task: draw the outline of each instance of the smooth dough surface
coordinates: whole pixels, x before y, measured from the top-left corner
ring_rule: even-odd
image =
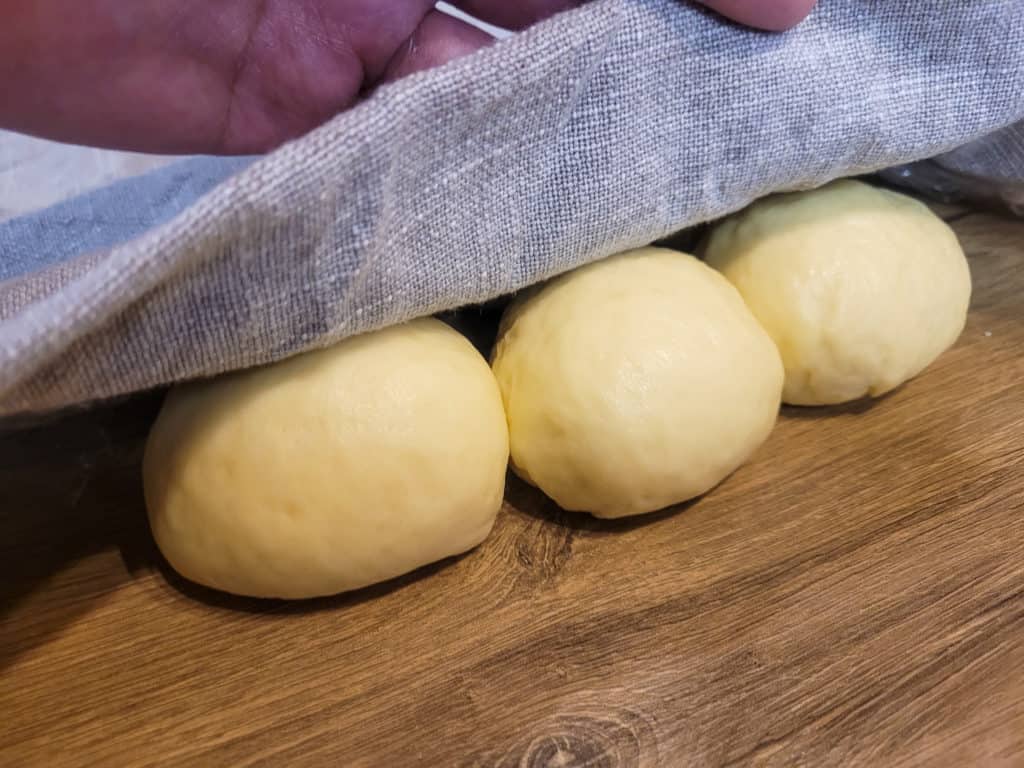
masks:
[[[509,418],[513,469],[567,510],[586,511],[600,517],[618,517],[656,511],[705,493],[743,463],[770,434],[779,410],[783,369],[774,345],[727,280],[691,256],[666,249],[644,248],[586,266],[526,294],[507,310],[492,362]]]
[[[186,578],[231,593],[263,597],[302,598],[333,594],[379,582],[474,547],[488,535],[502,502],[508,455],[507,426],[497,385],[487,363],[465,338],[438,320],[426,319],[346,340],[334,347],[293,358],[282,363],[176,389],[169,396],[149,438],[144,461],[145,496],[155,539],[170,564]]]
[[[845,179],[814,191],[779,195],[760,201],[716,227],[709,239],[705,254],[709,264],[720,270],[737,288],[779,348],[786,370],[784,401],[796,405],[834,404],[886,393],[919,373],[955,342],[964,328],[971,291],[971,279],[966,259],[953,231],[925,205],[909,197]]]

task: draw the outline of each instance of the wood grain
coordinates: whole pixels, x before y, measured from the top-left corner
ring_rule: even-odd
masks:
[[[302,605],[234,599],[189,586],[160,564],[146,527],[139,486],[139,449],[158,402],[155,397],[0,434],[0,764],[7,766],[123,765],[608,766],[755,765],[1022,766],[1024,757],[1024,223],[947,210],[970,253],[976,289],[969,325],[959,345],[914,382],[878,402],[822,411],[789,410],[758,457],[705,499],[642,521],[605,523],[561,512],[515,480],[493,537],[468,556],[357,594]]]

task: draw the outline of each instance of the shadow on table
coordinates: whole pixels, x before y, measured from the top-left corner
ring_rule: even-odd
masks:
[[[360,589],[336,595],[299,600],[246,597],[229,594],[205,587],[190,581],[180,575],[157,553],[157,566],[167,587],[183,597],[209,608],[220,610],[253,614],[299,615],[347,609],[391,594],[445,570],[466,556],[461,555],[430,564],[398,577]]]
[[[825,406],[800,406],[784,405],[781,412],[784,417],[803,420],[817,420],[849,415],[863,415],[876,408],[901,390],[902,386],[877,398],[864,397],[854,401],[837,405]]]
[[[600,519],[586,513],[565,511],[538,489],[529,485],[510,472],[506,487],[506,501],[522,514],[575,531],[582,531],[599,535],[613,535],[657,524],[684,512],[701,500],[699,498],[652,513],[616,519]]]
[[[160,394],[149,394],[116,404],[29,421],[0,423],[0,559],[3,576],[0,580],[0,670],[26,651],[41,644],[110,595],[120,585],[132,579],[133,572],[150,564],[153,550],[142,499],[140,465],[145,436],[162,400]],[[124,567],[110,567],[110,559],[96,556],[120,551]]]

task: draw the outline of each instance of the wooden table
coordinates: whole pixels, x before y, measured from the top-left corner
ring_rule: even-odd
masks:
[[[0,436],[0,766],[116,765],[617,766],[652,765],[1024,765],[1024,224],[982,214],[946,211],[970,251],[976,290],[970,322],[959,345],[917,380],[878,403],[826,410],[788,410],[758,457],[709,496],[674,512],[632,522],[605,523],[560,512],[514,479],[493,537],[471,555],[357,594],[300,605],[236,599],[189,586],[162,565],[148,534],[141,498],[138,462],[146,429],[158,403],[151,397]]]

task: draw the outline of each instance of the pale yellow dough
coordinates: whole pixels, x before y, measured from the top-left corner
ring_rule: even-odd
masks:
[[[618,517],[654,511],[705,493],[741,465],[768,436],[776,420],[784,374],[777,350],[728,281],[693,257],[665,249],[645,248],[592,264],[554,280],[517,301],[506,313],[492,362],[509,419],[513,468],[566,509],[589,512],[600,517]]]
[[[385,580],[476,546],[487,536],[501,506],[508,455],[508,434],[499,391],[485,360],[462,336],[437,320],[427,319],[350,339],[330,348],[264,368],[178,388],[171,393],[149,437],[144,462],[145,496],[155,539],[170,564],[188,579],[228,592],[261,597],[304,598],[342,592]]]
[[[761,200],[715,228],[706,248],[707,262],[722,272],[737,288],[779,348],[786,370],[784,401],[796,405],[834,404],[886,393],[919,373],[955,342],[964,328],[972,288],[967,260],[952,230],[923,204],[903,195],[846,180],[809,192],[780,195]]]

